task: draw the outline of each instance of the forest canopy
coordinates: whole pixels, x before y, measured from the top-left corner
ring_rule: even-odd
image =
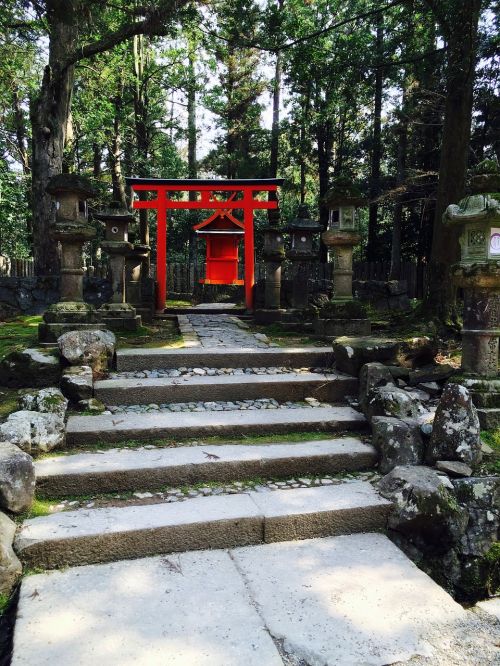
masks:
[[[341,177],[354,181],[371,202],[363,219],[365,239],[363,254],[368,261],[391,261],[391,276],[397,278],[401,258],[430,264],[429,299],[440,316],[445,316],[451,297],[442,275],[458,255],[458,242],[440,223],[445,207],[465,195],[468,171],[487,160],[494,165],[500,160],[499,46],[499,2],[482,0],[234,0],[159,0],[155,2],[76,0],[3,0],[0,22],[0,253],[13,257],[34,256],[37,275],[57,273],[57,255],[48,230],[55,210],[45,189],[52,174],[71,172],[93,177],[100,191],[95,207],[112,198],[128,204],[124,176],[177,177],[285,177],[281,199],[282,217],[291,217],[300,202],[306,202],[325,226],[327,213],[322,200],[332,180]],[[191,217],[181,215],[172,220],[170,254],[183,259],[189,250]],[[148,219],[140,218],[140,236],[148,235]]]

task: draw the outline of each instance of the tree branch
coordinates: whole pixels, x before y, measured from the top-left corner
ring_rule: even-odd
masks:
[[[176,15],[178,11],[188,4],[191,0],[162,0],[159,7],[148,9],[141,21],[127,23],[115,31],[94,42],[77,48],[64,62],[63,70],[83,59],[88,58],[111,49],[115,46],[127,40],[136,35],[141,34],[155,35],[159,36],[165,34],[168,28],[170,20]]]

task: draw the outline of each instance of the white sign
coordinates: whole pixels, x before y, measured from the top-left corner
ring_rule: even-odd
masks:
[[[500,256],[500,228],[491,228],[490,233],[490,256]]]

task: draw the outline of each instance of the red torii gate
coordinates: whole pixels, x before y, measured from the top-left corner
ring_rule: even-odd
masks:
[[[194,179],[125,178],[133,193],[144,192],[156,193],[156,199],[133,199],[133,209],[157,209],[157,264],[156,271],[157,293],[157,310],[164,310],[167,293],[166,277],[167,273],[167,209],[178,209],[242,210],[244,227],[245,289],[246,305],[248,309],[253,309],[253,287],[255,282],[254,269],[254,209],[276,209],[278,205],[277,196],[272,194],[267,201],[255,199],[255,194],[261,192],[276,193],[278,186],[282,185],[284,179],[213,179],[208,180]],[[170,193],[197,192],[196,200],[184,200],[172,198]],[[214,193],[230,193],[226,200],[216,199]]]

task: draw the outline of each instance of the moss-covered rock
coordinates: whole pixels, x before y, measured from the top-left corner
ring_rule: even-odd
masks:
[[[35,388],[53,385],[57,385],[59,382],[61,370],[59,358],[44,350],[32,348],[26,350],[10,352],[0,363],[0,385],[12,388]]]

